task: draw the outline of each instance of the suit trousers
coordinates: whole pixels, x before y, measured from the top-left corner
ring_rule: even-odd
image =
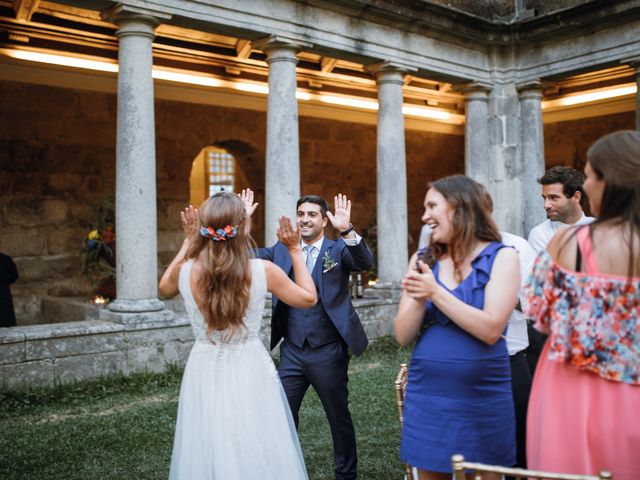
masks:
[[[516,431],[516,467],[522,468],[526,468],[526,428],[528,404],[532,381],[532,375],[525,351],[521,351],[510,356],[510,362],[512,385],[512,391],[515,409]]]
[[[357,478],[357,458],[355,432],[348,404],[348,377],[347,373],[349,361],[348,348],[342,341],[336,341],[312,348],[306,340],[302,348],[295,345],[285,339],[280,347],[280,360],[278,371],[296,426],[299,422],[299,409],[310,384],[319,396],[329,423],[333,441],[335,468],[335,478],[339,480],[351,480]]]

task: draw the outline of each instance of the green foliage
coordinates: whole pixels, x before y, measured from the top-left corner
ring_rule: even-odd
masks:
[[[168,475],[182,369],[171,365],[167,372],[160,374],[138,374],[130,377],[118,376],[95,381],[38,389],[27,392],[0,392],[3,407],[0,411],[0,478],[7,480],[18,479],[76,479],[80,480],[133,478],[140,479],[165,479]],[[358,441],[360,479],[400,478],[402,467],[399,457],[399,429],[393,384],[400,363],[409,359],[409,350],[399,348],[393,339],[387,338],[373,343],[362,356],[352,358],[350,368],[350,403]],[[324,412],[315,391],[310,390],[305,398],[300,415],[300,437],[310,478],[314,480],[334,479],[331,435]]]

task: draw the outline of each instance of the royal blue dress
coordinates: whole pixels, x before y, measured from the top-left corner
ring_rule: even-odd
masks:
[[[451,472],[451,456],[456,453],[463,454],[466,461],[511,466],[515,464],[515,426],[508,353],[504,337],[491,347],[461,329],[431,303],[427,301],[422,332],[418,339],[410,362],[400,451],[402,460],[421,469],[438,472]],[[499,242],[491,242],[472,262],[472,271],[454,290],[449,290],[453,295],[467,304],[480,309],[484,308],[484,289],[490,278],[491,269],[498,251],[506,246]],[[439,261],[433,268],[434,277],[443,286],[439,279]]]

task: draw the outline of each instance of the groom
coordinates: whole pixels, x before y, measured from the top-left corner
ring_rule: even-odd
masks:
[[[315,389],[324,407],[333,438],[336,480],[356,479],[357,475],[357,460],[355,434],[348,403],[347,372],[349,361],[348,347],[358,356],[366,348],[368,341],[360,320],[351,302],[348,284],[351,272],[367,270],[372,266],[373,257],[369,248],[350,223],[351,202],[340,193],[335,199],[335,209],[332,215],[325,199],[315,195],[304,196],[297,201],[297,226],[301,232],[303,255],[312,274],[318,293],[318,302],[314,307],[306,309],[293,308],[273,297],[271,343],[272,350],[284,336],[280,349],[280,361],[278,370],[296,425],[301,404],[309,385]],[[258,249],[258,256],[275,263],[291,276],[292,272],[291,258],[286,247],[278,242],[273,247]],[[340,239],[330,240],[323,235],[328,220],[340,234]],[[242,197],[249,210],[254,200],[243,193]]]

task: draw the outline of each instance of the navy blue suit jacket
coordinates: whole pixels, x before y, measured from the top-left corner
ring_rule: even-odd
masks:
[[[363,239],[356,246],[348,246],[342,238],[331,240],[325,237],[316,262],[318,268],[314,268],[313,278],[318,290],[318,301],[322,303],[323,308],[346,343],[356,355],[361,354],[367,346],[368,341],[359,317],[352,304],[348,285],[351,272],[368,270],[373,265],[373,255]],[[288,306],[274,295],[272,301],[271,344],[271,349],[275,348],[281,338],[285,336],[287,330],[288,312]],[[291,277],[293,275],[291,257],[286,247],[278,241],[273,247],[256,249],[257,256],[262,259],[272,261]],[[335,265],[329,269],[323,268],[325,264],[325,252]]]

